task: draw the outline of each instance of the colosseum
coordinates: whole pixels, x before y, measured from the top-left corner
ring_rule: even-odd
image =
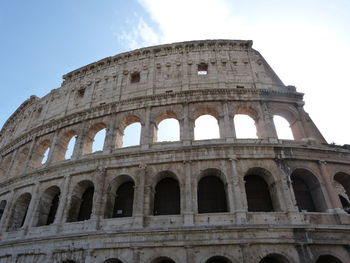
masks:
[[[63,85],[41,98],[32,95],[7,120],[0,133],[0,263],[185,263],[298,263],[350,263],[350,150],[348,146],[329,145],[304,109],[303,94],[296,91],[295,86],[285,86],[259,52],[252,48],[252,41],[234,40],[203,40],[169,44],[143,48],[106,58],[73,71],[63,76]],[[284,120],[293,137],[285,139],[277,132],[276,117]],[[254,136],[239,131],[239,117],[244,117],[251,121]],[[209,138],[199,136],[199,121],[205,119],[204,132],[217,129],[217,135]],[[177,132],[177,139],[162,140],[159,135],[161,131],[168,133]],[[126,143],[129,137],[136,143]],[[97,135],[103,143],[98,145]]]

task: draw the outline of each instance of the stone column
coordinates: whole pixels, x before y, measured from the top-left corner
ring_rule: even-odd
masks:
[[[57,231],[60,231],[61,229],[63,224],[65,223],[67,215],[69,209],[69,205],[68,200],[69,200],[68,195],[70,194],[69,191],[70,179],[71,179],[69,175],[64,176],[63,185],[61,188],[61,190],[59,204],[56,214],[55,218],[54,223],[58,225]]]
[[[142,124],[141,131],[141,138],[140,142],[142,150],[143,149],[148,149],[151,142],[150,135],[150,122],[151,108],[149,107],[148,106],[145,110],[145,114],[144,123]]]
[[[239,174],[237,170],[237,160],[235,156],[231,156],[231,157],[227,163],[228,178],[230,178],[230,182],[233,195],[232,194],[233,202],[233,210],[230,212],[235,212],[236,216],[236,220],[237,224],[244,223],[246,220],[247,204],[245,196],[246,196],[245,191],[245,187],[244,182],[242,177],[239,177]]]
[[[29,205],[27,209],[27,212],[24,224],[23,223],[23,228],[26,232],[28,229],[28,227],[32,227],[33,221],[35,220],[35,216],[37,216],[38,209],[38,205],[40,201],[39,188],[39,183],[36,183],[34,187],[34,191],[32,191],[33,194]]]
[[[105,189],[105,181],[106,169],[102,167],[98,167],[96,170],[96,180],[94,180],[95,186],[92,211],[91,215],[91,219],[95,221],[96,221],[96,229],[98,229],[101,218],[103,218],[103,213],[105,206],[104,207],[106,197],[107,195]]]
[[[185,199],[185,207],[183,212],[184,216],[184,225],[188,226],[193,225],[194,221],[193,215],[194,217],[193,204],[193,199],[192,184],[191,177],[192,179],[191,165],[191,161],[184,161],[185,186],[184,187],[185,195],[184,193]]]
[[[59,143],[60,143],[59,138],[59,130],[56,130],[54,133],[52,141],[48,155],[48,157],[46,163],[44,165],[45,167],[51,164],[54,160],[55,154],[54,154],[57,149],[56,149]]]
[[[277,138],[277,134],[273,120],[273,117],[266,103],[262,102],[261,106],[262,110],[260,113],[261,114],[256,121],[257,123],[257,128],[259,136],[263,139],[267,139],[272,142],[277,142],[278,136]]]
[[[84,121],[77,132],[77,136],[76,141],[71,159],[74,160],[75,160],[81,157],[82,156],[84,143],[87,131],[87,122]]]
[[[180,140],[183,141],[183,145],[186,146],[191,145],[191,141],[194,140],[194,130],[193,119],[192,121],[189,117],[189,108],[188,104],[184,104],[183,107],[183,115],[182,124],[180,128]]]
[[[6,173],[4,173],[4,177],[9,176],[11,176],[12,173],[13,175],[12,170],[12,169],[14,165],[16,162],[19,149],[17,147],[16,149],[13,154],[12,154],[10,163],[7,169],[7,171],[3,171]]]
[[[142,227],[143,225],[144,214],[145,208],[144,210],[145,200],[145,179],[147,175],[147,165],[145,164],[140,164],[139,169],[137,182],[135,183],[134,192],[133,210],[134,224],[135,227]]]
[[[338,196],[329,177],[330,173],[328,170],[326,161],[324,161],[320,160],[318,163],[319,169],[323,180],[323,184],[320,184],[325,186],[325,191],[323,191],[326,200],[327,206],[327,212],[339,212],[343,213],[344,211],[342,208],[342,206]]]
[[[107,153],[111,153],[115,150],[116,146],[116,140],[118,129],[117,131],[116,123],[116,119],[115,114],[112,114],[110,117],[108,125],[106,131],[106,136],[103,149],[103,152]]]
[[[233,118],[229,112],[228,106],[227,102],[223,102],[222,104],[224,115],[224,122],[225,138],[227,142],[233,142],[236,137],[234,125]]]

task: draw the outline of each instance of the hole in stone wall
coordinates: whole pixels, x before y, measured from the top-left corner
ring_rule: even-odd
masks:
[[[240,139],[247,138],[255,139],[258,138],[257,133],[257,131],[254,119],[248,115],[244,114],[236,114],[234,117],[234,121],[236,136],[236,138]]]
[[[293,134],[288,121],[284,118],[280,116],[276,115],[274,115],[273,118],[276,131],[279,139],[294,140]]]
[[[180,129],[178,120],[174,118],[163,119],[158,125],[157,138],[158,143],[159,142],[170,141],[179,141],[180,139]]]
[[[92,152],[103,151],[104,144],[106,135],[106,128],[104,128],[100,130],[95,134],[93,141],[92,148]]]
[[[207,75],[208,73],[208,64],[204,63],[200,63],[199,65],[198,63],[197,74],[200,75]]]
[[[28,193],[24,193],[17,199],[13,209],[8,230],[16,230],[22,227],[24,224],[26,218],[27,212],[31,199],[31,195]]]
[[[41,163],[43,165],[47,162],[50,150],[50,147],[48,147],[44,152],[43,157]]]
[[[124,129],[124,133],[122,141],[122,147],[126,147],[138,145],[140,144],[141,130],[141,124],[138,122],[136,122],[129,125]]]
[[[172,178],[167,178],[162,179],[158,182],[155,188],[154,203],[154,215],[167,215],[180,214],[180,189],[178,181]]]
[[[246,194],[248,206],[248,212],[269,212],[274,211],[273,207],[270,193],[269,188],[266,182],[261,176],[253,174],[250,174],[244,177]]]
[[[85,88],[81,88],[77,91],[77,95],[79,98],[83,98],[85,94]]]
[[[65,159],[67,160],[72,158],[73,153],[76,142],[76,140],[77,136],[75,135],[76,136],[72,136],[67,145],[67,149],[65,153]]]
[[[195,120],[194,136],[195,140],[211,139],[215,139],[220,138],[220,135],[218,122],[216,118],[210,115],[206,114],[199,117]]]
[[[140,74],[139,72],[135,72],[131,74],[130,81],[132,83],[139,83],[140,81]]]
[[[131,217],[133,212],[134,191],[134,182],[128,181],[130,182],[126,182],[119,186],[117,192],[116,190],[116,195],[114,205],[112,218],[122,217]]]

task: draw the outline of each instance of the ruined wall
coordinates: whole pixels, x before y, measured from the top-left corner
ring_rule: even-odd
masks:
[[[62,86],[42,98],[32,97],[21,105],[5,124],[0,135],[0,221],[0,262],[191,262],[319,262],[326,257],[349,263],[350,217],[345,211],[339,195],[349,202],[350,186],[350,150],[328,145],[304,109],[303,94],[296,92],[294,87],[284,85],[259,53],[252,49],[252,41],[209,40],[188,42],[145,48],[107,58],[66,74]],[[157,186],[165,177],[177,182],[179,193],[179,213],[159,216],[155,210]],[[218,178],[218,192],[222,191],[225,207],[222,211],[200,212],[200,181],[207,177]],[[129,216],[111,217],[117,190],[126,182],[133,182],[132,212]],[[194,134],[195,120],[206,113],[217,120],[220,133],[219,139],[196,140]],[[271,202],[269,211],[252,211],[252,201],[260,202],[250,195],[249,182],[258,178],[263,182]],[[157,131],[161,120],[175,118],[179,124],[180,140],[171,142],[157,142]],[[238,113],[250,116],[255,122],[257,138],[237,139],[234,118]],[[289,123],[295,140],[282,140],[278,138],[273,120],[274,115],[283,116]],[[123,148],[124,130],[132,123],[139,123],[141,127],[139,145]],[[93,189],[91,215],[80,215],[80,206],[89,199],[84,194],[88,188]],[[106,132],[103,148],[95,153],[92,147],[95,135],[104,128]],[[71,158],[64,157],[71,138],[77,138]],[[314,207],[308,210],[300,204],[308,195]],[[309,193],[301,194],[295,189],[301,180]],[[53,200],[58,200],[52,217]],[[47,161],[42,162],[47,151]]]

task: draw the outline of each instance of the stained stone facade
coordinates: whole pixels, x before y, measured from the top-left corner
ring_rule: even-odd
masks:
[[[292,86],[285,86],[250,41],[220,40],[207,40],[171,44],[145,48],[103,59],[66,74],[61,87],[40,98],[33,96],[23,103],[6,122],[0,133],[0,263],[29,263],[43,262],[66,263],[125,263],[130,262],[158,263],[165,262],[212,263],[217,262],[244,263],[350,262],[350,215],[345,212],[349,203],[350,189],[350,149],[328,144],[303,108],[303,95]],[[194,134],[195,120],[202,115],[210,115],[217,120],[220,134],[216,139],[196,140]],[[237,138],[234,117],[238,114],[248,115],[254,120],[258,138]],[[179,141],[159,142],[157,136],[159,124],[169,118],[178,120],[180,137]],[[289,122],[295,140],[278,139],[273,119],[275,115],[281,116]],[[123,147],[125,129],[132,123],[140,123],[140,145]],[[93,152],[94,136],[103,129],[106,133],[103,148]],[[66,157],[67,146],[73,138],[75,144],[72,156]]]

